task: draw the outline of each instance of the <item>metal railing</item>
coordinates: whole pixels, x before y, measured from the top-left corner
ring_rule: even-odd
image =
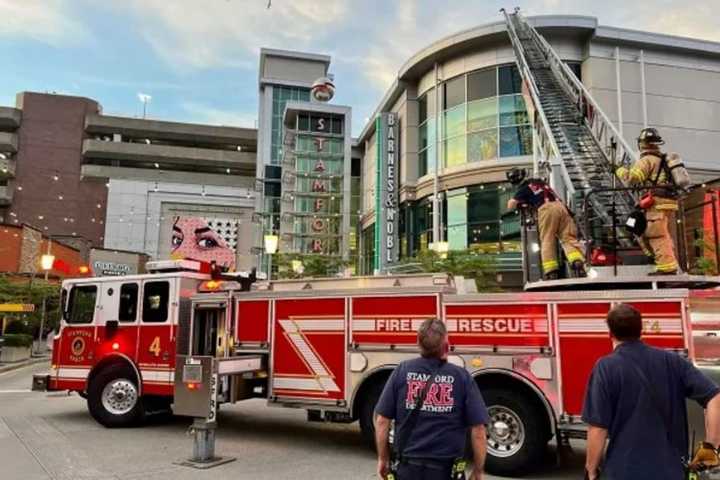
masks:
[[[564,63],[544,37],[539,34],[535,28],[531,26],[518,10],[516,10],[517,17],[523,24],[544,53],[550,67],[566,92],[570,95],[578,110],[582,114],[596,141],[605,155],[608,167],[612,172],[619,166],[633,163],[639,158],[637,152],[631,148],[591,95],[565,62]]]
[[[548,121],[541,104],[539,97],[539,91],[529,67],[523,47],[514,25],[505,9],[501,9],[506,21],[508,32],[515,55],[517,67],[528,91],[534,113],[532,120],[536,138],[532,148],[540,154],[540,159],[534,167],[538,171],[542,165],[549,171],[551,164],[559,164],[561,168],[561,175],[566,184],[566,188],[569,198],[573,198],[575,193],[574,189],[564,165],[561,161],[561,155]]]

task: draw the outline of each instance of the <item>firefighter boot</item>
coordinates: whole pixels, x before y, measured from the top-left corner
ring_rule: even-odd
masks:
[[[706,442],[699,442],[697,450],[690,464],[690,467],[696,470],[701,470],[719,466],[720,462],[717,451],[713,446],[713,445]]]
[[[575,260],[572,264],[572,269],[574,273],[576,278],[583,278],[587,277],[587,274],[584,263],[580,260]]]
[[[559,274],[558,270],[554,270],[549,272],[544,273],[543,278],[545,280],[555,280],[559,279]]]

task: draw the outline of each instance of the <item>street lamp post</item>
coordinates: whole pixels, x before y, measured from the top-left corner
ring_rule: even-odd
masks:
[[[272,256],[277,252],[278,244],[278,236],[270,234],[264,236],[264,241],[265,251],[268,255],[268,270],[267,277],[268,281],[271,280],[272,264]]]
[[[41,256],[41,266],[45,273],[44,277],[45,283],[45,289],[43,295],[43,299],[41,313],[41,320],[39,334],[38,336],[39,340],[38,350],[41,350],[43,332],[46,319],[46,317],[47,284],[50,270],[52,269],[55,258],[51,253],[51,247],[52,241],[51,237],[48,237],[47,253]]]

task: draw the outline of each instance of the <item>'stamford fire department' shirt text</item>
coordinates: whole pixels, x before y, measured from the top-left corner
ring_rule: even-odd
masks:
[[[467,429],[473,425],[486,424],[489,420],[486,408],[477,385],[468,372],[458,366],[435,359],[418,358],[401,363],[395,370],[387,382],[376,408],[376,413],[395,420],[396,432],[395,438],[402,438],[400,434],[409,413],[415,408],[418,396],[423,390],[431,375],[433,370],[437,369],[434,380],[428,390],[415,427],[403,449],[404,457],[416,458],[452,459],[460,456],[464,453]]]

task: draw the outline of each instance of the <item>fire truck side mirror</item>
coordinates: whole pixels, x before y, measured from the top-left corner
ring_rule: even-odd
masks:
[[[119,324],[118,320],[108,320],[105,324],[105,333],[107,338],[111,338],[114,336],[118,329]]]

